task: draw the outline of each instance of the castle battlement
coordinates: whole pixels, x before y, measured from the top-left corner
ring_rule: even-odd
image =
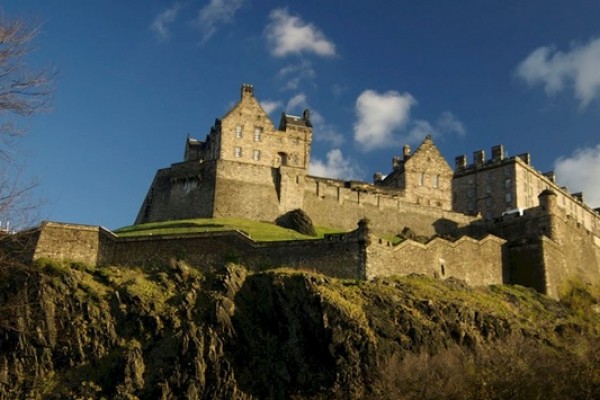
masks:
[[[473,153],[472,163],[463,155],[456,157],[453,171],[429,135],[413,152],[407,144],[399,156],[392,156],[391,171],[386,175],[377,172],[373,183],[309,176],[308,171],[313,132],[308,109],[299,117],[283,112],[277,129],[255,97],[253,85],[243,84],[239,101],[222,117],[216,119],[204,141],[186,137],[183,160],[157,172],[141,207],[135,223],[185,219],[230,217],[272,222],[289,211],[301,208],[316,225],[344,229],[347,233],[325,235],[324,239],[258,243],[242,231],[122,238],[102,228],[44,222],[38,230],[0,237],[0,250],[14,253],[16,248],[24,259],[48,258],[81,261],[92,265],[162,263],[180,258],[200,267],[236,261],[256,270],[277,266],[317,270],[322,273],[343,278],[371,279],[377,276],[420,273],[441,278],[455,277],[474,285],[512,283],[525,285],[556,297],[569,279],[576,278],[591,282],[600,280],[600,215],[583,202],[583,194],[573,194],[558,186],[553,172],[542,173],[533,168],[528,152],[507,158],[503,145],[492,146],[489,160],[482,149]],[[431,240],[424,243],[408,239],[395,246],[386,238],[397,236]]]

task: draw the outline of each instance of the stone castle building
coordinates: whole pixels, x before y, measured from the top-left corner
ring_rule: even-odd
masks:
[[[95,265],[164,262],[174,259],[184,259],[197,265],[210,265],[237,260],[256,270],[281,265],[319,271],[333,276],[364,279],[395,274],[421,273],[442,278],[455,277],[474,285],[511,283],[522,284],[556,297],[571,278],[594,282],[600,280],[600,215],[583,202],[582,194],[571,194],[555,183],[554,173],[540,173],[533,168],[529,154],[506,157],[502,146],[493,146],[491,159],[487,160],[483,151],[474,152],[473,163],[468,165],[465,156],[456,157],[454,172],[429,136],[413,152],[405,145],[402,156],[392,157],[392,170],[387,176],[376,172],[373,183],[340,180],[311,176],[308,171],[313,131],[308,109],[300,117],[283,113],[277,129],[255,97],[253,86],[245,84],[242,88],[240,100],[229,112],[215,122],[204,141],[187,137],[183,160],[157,172],[136,219],[135,224],[179,219],[232,217],[271,222],[288,211],[302,208],[316,225],[346,229],[347,233],[325,235],[324,239],[258,243],[243,232],[212,232],[164,236],[122,237],[102,228],[48,222],[33,230],[16,235],[9,243],[1,237],[5,249],[21,245],[26,260],[45,258],[77,260]],[[395,246],[384,238],[409,231],[408,239]]]

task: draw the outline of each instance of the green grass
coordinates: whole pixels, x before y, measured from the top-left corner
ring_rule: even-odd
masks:
[[[151,235],[171,235],[204,232],[213,232],[239,230],[244,232],[257,241],[273,241],[305,239],[306,240],[323,238],[324,235],[330,233],[343,233],[343,230],[323,227],[314,227],[317,233],[316,237],[304,235],[292,230],[283,228],[268,222],[262,222],[233,218],[220,218],[216,219],[194,219],[170,221],[142,224],[129,226],[117,229],[113,232],[120,237],[137,237]]]

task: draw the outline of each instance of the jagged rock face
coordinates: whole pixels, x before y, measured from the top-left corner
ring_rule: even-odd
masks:
[[[315,275],[286,271],[250,274],[242,267],[230,265],[218,270],[200,272],[182,263],[175,262],[169,267],[126,268],[112,267],[93,269],[80,265],[66,267],[53,264],[30,267],[5,265],[0,272],[0,399],[42,398],[47,399],[79,398],[92,399],[255,399],[386,398],[378,370],[387,358],[423,351],[434,353],[455,344],[470,348],[477,348],[512,335],[524,335],[559,344],[556,333],[583,329],[564,323],[565,307],[532,292],[495,289],[500,294],[482,294],[455,282],[444,283],[420,277],[380,280],[376,282],[342,281]],[[525,309],[515,296],[533,295],[537,312],[548,322],[543,326],[519,317],[517,309]],[[503,298],[501,306],[493,302]]]
[[[313,225],[312,221],[306,212],[300,209],[295,209],[284,214],[277,218],[276,224],[282,227],[294,230],[300,233],[311,236],[315,236],[317,235]]]

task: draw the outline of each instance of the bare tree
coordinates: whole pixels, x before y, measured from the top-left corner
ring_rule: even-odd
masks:
[[[19,19],[9,20],[0,14],[0,216],[1,228],[6,227],[7,221],[12,221],[14,225],[23,225],[31,220],[32,212],[39,206],[32,198],[32,191],[37,185],[37,181],[25,178],[23,170],[23,158],[16,145],[16,140],[25,133],[14,121],[24,117],[28,117],[45,109],[50,98],[53,73],[43,72],[37,72],[30,69],[26,62],[26,57],[32,50],[32,41],[40,31],[38,27],[31,28],[24,21]]]

